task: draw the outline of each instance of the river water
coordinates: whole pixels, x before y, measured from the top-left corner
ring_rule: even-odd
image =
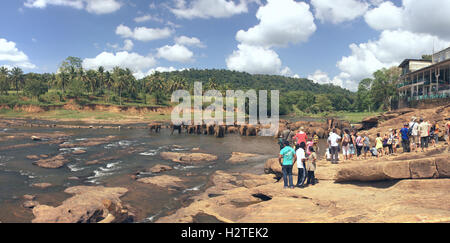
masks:
[[[149,132],[142,123],[142,129],[73,129],[51,128],[0,128],[0,222],[30,222],[34,217],[31,210],[23,207],[23,195],[27,194],[36,195],[36,200],[41,204],[57,206],[72,195],[64,193],[65,188],[80,185],[98,185],[116,187],[126,187],[129,191],[120,199],[125,203],[130,204],[137,212],[137,222],[153,222],[160,217],[173,213],[181,207],[189,205],[191,197],[200,193],[206,189],[209,178],[215,171],[220,170],[235,172],[264,173],[263,168],[267,158],[276,157],[280,149],[275,138],[271,137],[244,137],[237,135],[229,134],[224,138],[215,138],[214,136],[177,134],[170,136],[170,129],[163,129],[157,134]],[[157,164],[174,166],[174,170],[162,173],[179,177],[185,180],[184,187],[176,190],[170,190],[136,182],[131,175],[152,167]],[[159,154],[166,151],[179,152],[190,152],[197,147],[199,152],[218,155],[217,161],[191,166],[186,166],[162,159]],[[26,158],[27,155],[47,155],[51,157],[62,153],[70,161],[62,167],[57,169],[48,169],[39,167],[33,164],[33,160]],[[231,157],[232,152],[242,152],[263,155],[261,160],[239,164],[232,164],[225,161]],[[83,146],[83,142],[95,138],[105,138],[109,136],[116,136],[103,144],[92,146]],[[40,142],[31,141],[30,136],[61,133],[68,136],[50,138]],[[76,143],[81,146],[75,148],[60,148],[61,139],[66,143]],[[52,183],[50,188],[43,189],[32,187],[32,183]],[[86,162],[104,159],[109,159],[98,164],[86,165]],[[83,154],[75,155],[71,152],[82,149],[87,152]],[[142,173],[139,177],[150,177],[155,175],[151,173]],[[20,148],[10,146],[26,144]],[[74,179],[69,177],[76,177],[80,179]]]

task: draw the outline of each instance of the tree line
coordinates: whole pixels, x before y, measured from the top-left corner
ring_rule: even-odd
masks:
[[[68,57],[60,64],[56,73],[46,73],[42,74],[32,73],[25,74],[18,66],[11,69],[0,67],[0,103],[30,99],[37,102],[53,104],[54,103],[62,103],[70,99],[80,102],[98,102],[114,104],[170,105],[170,96],[173,91],[180,89],[188,90],[193,94],[194,82],[202,82],[204,91],[214,89],[221,91],[225,95],[225,90],[280,90],[280,115],[289,114],[297,110],[307,113],[316,113],[338,111],[369,111],[388,110],[395,106],[397,97],[396,84],[400,72],[397,68],[383,69],[375,72],[372,78],[362,80],[356,93],[331,84],[318,84],[308,79],[294,78],[272,75],[253,75],[243,72],[212,69],[203,70],[193,69],[162,73],[158,72],[137,80],[130,69],[126,68],[116,67],[109,71],[102,66],[95,70],[85,70],[82,66],[82,59],[75,57]]]

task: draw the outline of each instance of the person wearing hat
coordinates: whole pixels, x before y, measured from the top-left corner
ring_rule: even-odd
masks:
[[[290,146],[290,142],[289,141],[285,141],[285,147],[280,151],[279,158],[279,162],[282,168],[284,184],[284,189],[288,188],[288,186],[292,189],[294,189],[292,171],[294,162],[296,159],[296,154],[294,149]]]
[[[405,123],[403,127],[400,131],[401,135],[401,140],[403,151],[403,153],[408,152],[410,152],[410,144],[409,137],[408,132],[409,134],[409,130],[408,128],[409,124]]]

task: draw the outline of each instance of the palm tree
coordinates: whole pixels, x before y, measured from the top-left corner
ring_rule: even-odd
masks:
[[[14,85],[16,90],[16,94],[18,95],[19,87],[24,85],[24,74],[21,68],[17,67],[14,67],[10,73],[10,79],[13,84]]]
[[[97,72],[94,70],[90,70],[86,73],[87,79],[87,83],[88,83],[92,93],[94,95],[96,91],[97,85]]]
[[[100,66],[97,71],[98,77],[98,82],[99,80],[98,85],[101,87],[103,87],[104,83],[104,71],[105,71],[103,66]]]
[[[8,91],[10,87],[9,75],[9,70],[5,67],[0,67],[0,94],[8,94]]]

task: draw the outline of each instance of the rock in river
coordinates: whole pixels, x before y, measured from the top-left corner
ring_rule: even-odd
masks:
[[[178,188],[183,187],[183,180],[177,177],[173,176],[165,175],[161,175],[163,176],[159,176],[144,178],[139,179],[136,181],[147,184],[152,184],[162,188],[173,187]]]
[[[156,165],[151,168],[146,170],[148,172],[157,173],[161,173],[167,171],[169,171],[173,169],[171,166],[158,164]]]
[[[59,155],[46,159],[41,159],[33,163],[34,164],[40,167],[47,168],[51,168],[53,169],[62,167],[64,164],[68,163],[68,161],[64,156],[63,154],[59,154]]]
[[[119,187],[111,188],[100,186],[75,186],[66,189],[64,192],[75,195],[64,201],[60,206],[56,207],[45,205],[39,205],[33,208],[33,213],[35,217],[32,221],[34,223],[93,223],[100,222],[106,219],[110,222],[117,223],[133,221],[134,215],[130,212],[128,207],[122,205],[120,198],[129,190]]]
[[[215,155],[200,153],[185,153],[167,152],[163,152],[160,154],[162,158],[167,160],[171,160],[174,162],[184,164],[194,164],[202,162],[207,162],[214,161],[218,159],[219,158]]]

